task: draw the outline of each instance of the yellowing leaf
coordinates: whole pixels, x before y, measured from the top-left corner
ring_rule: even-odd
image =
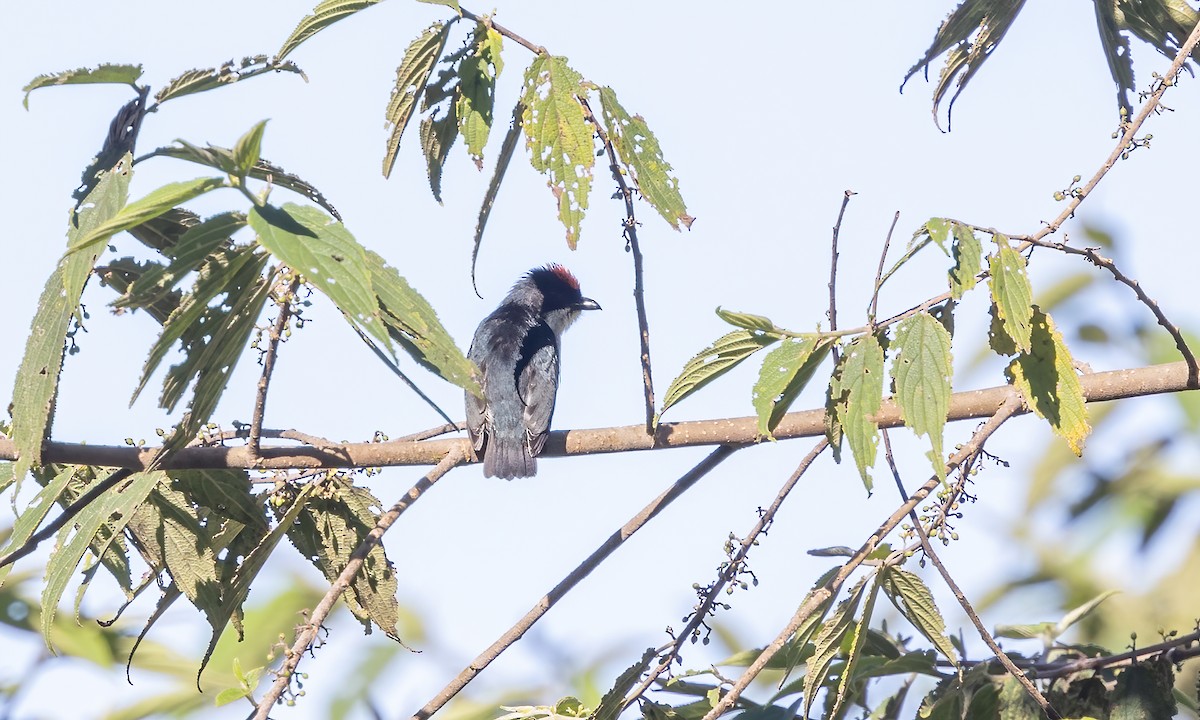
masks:
[[[949,398],[951,393],[951,338],[944,326],[927,313],[921,313],[905,320],[897,326],[895,342],[892,346],[897,352],[892,369],[896,390],[895,398],[901,409],[905,422],[916,434],[929,436],[932,444],[931,459],[936,475],[945,481],[945,468],[943,454],[943,432],[948,413]]]
[[[1010,380],[1021,392],[1030,408],[1049,423],[1055,432],[1066,441],[1073,452],[1078,456],[1082,454],[1083,444],[1091,429],[1087,419],[1087,409],[1071,355],[1052,319],[1037,306],[1033,306],[1031,345],[1029,351],[1020,353],[1010,364],[1007,371]]]

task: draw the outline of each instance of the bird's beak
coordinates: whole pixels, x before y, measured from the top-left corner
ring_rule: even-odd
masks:
[[[595,301],[589,298],[584,297],[576,306],[577,309],[582,310],[602,310],[601,306]]]

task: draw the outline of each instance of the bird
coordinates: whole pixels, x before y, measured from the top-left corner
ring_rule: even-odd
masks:
[[[465,395],[467,429],[475,456],[482,454],[484,476],[507,479],[533,477],[537,470],[536,459],[548,437],[559,383],[561,336],[583,311],[602,309],[597,302],[582,295],[578,279],[566,268],[552,263],[531,270],[517,281],[498,307],[481,322],[474,335],[467,357],[478,366],[482,398],[468,391]]]

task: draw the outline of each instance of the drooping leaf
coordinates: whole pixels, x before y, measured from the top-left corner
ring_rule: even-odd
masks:
[[[0,550],[0,556],[6,555],[25,544],[36,531],[55,503],[59,500],[76,470],[76,466],[67,466],[60,470],[49,483],[45,485],[16,518],[11,528],[7,542]],[[0,588],[2,588],[14,564],[0,567]]]
[[[397,70],[396,81],[385,114],[385,129],[390,128],[383,164],[383,176],[389,177],[394,164],[402,136],[416,107],[417,101],[429,80],[437,60],[444,48],[449,35],[449,23],[437,22],[426,29],[409,45]]]
[[[933,59],[945,53],[946,59],[934,92],[932,111],[936,125],[941,128],[937,109],[954,82],[957,88],[950,100],[947,116],[946,131],[950,130],[950,118],[955,100],[999,44],[1024,5],[1024,0],[964,0],[939,27],[933,40],[921,59],[908,70],[901,87],[922,67],[926,70]]]
[[[1083,444],[1091,429],[1088,420],[1087,407],[1071,354],[1051,317],[1036,306],[1032,306],[1032,311],[1030,348],[1013,359],[1006,370],[1009,380],[1020,390],[1025,401],[1034,412],[1048,422],[1055,433],[1062,437],[1077,456],[1082,454]]]
[[[80,511],[74,519],[73,525],[69,524],[60,532],[57,545],[46,565],[45,583],[42,594],[41,630],[48,648],[54,653],[53,637],[54,620],[59,602],[68,582],[97,534],[105,524],[119,533],[153,488],[166,477],[164,472],[156,471],[135,474],[112,490],[103,494]]]
[[[21,89],[25,94],[23,104],[27,110],[29,97],[32,91],[39,88],[70,84],[95,84],[99,83],[136,85],[136,81],[142,76],[142,65],[114,64],[102,64],[94,68],[81,68],[37,76]]]
[[[802,717],[810,717],[810,710],[820,689],[825,685],[833,661],[839,653],[848,635],[855,627],[855,617],[869,578],[864,576],[856,583],[847,596],[822,625],[814,641],[815,647],[814,653],[806,664],[803,695],[804,701]]]
[[[620,104],[613,89],[607,86],[600,89],[602,109],[609,136],[621,160],[632,172],[632,177],[642,197],[678,232],[681,225],[690,229],[694,218],[687,214],[687,209],[679,189],[678,179],[671,174],[673,169],[663,156],[657,138],[640,115],[631,116]]]
[[[660,414],[731,369],[757,351],[778,341],[778,337],[742,330],[738,330],[721,337],[708,347],[696,354],[684,367],[679,376],[674,379],[665,394]]]
[[[501,184],[514,153],[522,128],[524,107],[519,101],[514,108],[510,127],[504,138],[494,171],[480,208],[474,238],[471,265],[471,280],[478,296],[478,290],[475,282],[477,261],[484,231]]]
[[[565,227],[568,246],[574,249],[579,239],[580,225],[587,208],[594,160],[593,132],[587,121],[577,96],[582,90],[582,77],[568,66],[565,58],[538,55],[526,71],[521,101],[525,109],[523,123],[534,169],[548,176],[548,184],[556,200],[559,218]]]
[[[869,470],[876,462],[878,443],[878,424],[872,419],[881,409],[884,377],[884,352],[877,335],[865,334],[854,339],[845,349],[830,384],[830,397],[835,400],[834,409],[836,420],[850,447],[858,470],[869,493],[874,487]]]
[[[832,339],[812,336],[801,339],[788,338],[764,357],[758,382],[752,388],[752,402],[758,418],[758,435],[773,439],[772,432],[795,399],[807,384],[831,348]]]
[[[1027,274],[1025,258],[1010,246],[1005,236],[998,234],[994,236],[998,246],[997,252],[989,257],[990,286],[992,298],[1000,321],[1006,334],[1015,344],[1018,349],[1027,353],[1030,349],[1033,311],[1032,304],[1032,291]]]
[[[483,168],[483,151],[488,139],[493,121],[496,81],[503,68],[502,52],[503,38],[496,30],[484,23],[479,23],[471,42],[471,50],[460,63],[458,72],[460,83],[456,112],[460,132],[467,146],[467,151],[479,170]]]
[[[951,390],[951,338],[944,326],[927,313],[919,313],[899,323],[892,347],[897,353],[893,361],[892,374],[895,384],[895,398],[903,414],[905,423],[917,434],[929,436],[932,446],[930,456],[936,475],[944,481],[943,432],[948,413]]]
[[[304,17],[283,44],[273,60],[277,63],[282,60],[302,43],[331,25],[379,2],[381,0],[321,0],[309,15]]]
[[[155,302],[166,293],[171,292],[186,275],[200,268],[206,259],[219,248],[232,246],[232,235],[247,224],[246,215],[239,213],[230,212],[213,216],[193,226],[180,236],[169,254],[173,259],[169,265],[156,264],[133,282],[113,304],[116,307],[144,307]]]
[[[450,150],[458,136],[457,104],[451,104],[449,112],[441,115],[436,111],[429,117],[424,118],[420,125],[420,139],[423,152],[426,159],[427,173],[431,190],[436,200],[441,204],[441,182],[444,165]]]
[[[952,663],[957,667],[958,659],[954,648],[945,632],[945,622],[933,599],[932,593],[920,577],[899,567],[889,567],[883,573],[883,588],[886,595],[906,619]]]
[[[257,55],[243,58],[238,64],[233,61],[226,62],[218,68],[196,69],[187,71],[169,81],[154,97],[158,104],[177,98],[227,86],[237,82],[268,73],[287,72],[295,73],[307,80],[305,73],[293,62],[281,62],[279,57],[273,60],[265,55]]]
[[[92,253],[67,253],[49,278],[39,300],[22,360],[16,376],[12,396],[12,437],[19,456],[12,475],[18,483],[40,457],[43,440],[48,435],[64,353],[72,318],[76,313],[83,287],[98,257]],[[131,158],[127,155],[120,163],[102,177],[98,185],[88,196],[82,208],[70,223],[67,234],[68,247],[115,216],[127,200]],[[73,289],[71,293],[64,293],[64,288]]]
[[[1101,44],[1117,93],[1117,103],[1124,119],[1130,118],[1133,112],[1130,95],[1136,90],[1129,39],[1129,33],[1148,43],[1168,59],[1173,59],[1197,22],[1198,12],[1183,0],[1157,0],[1153,2],[1135,2],[1095,3],[1096,18]]]
[[[952,298],[958,300],[976,285],[978,275],[982,269],[982,245],[971,228],[956,222],[952,227],[953,237],[952,255],[956,265],[949,270],[949,279]]]
[[[336,209],[318,189],[307,181],[275,164],[260,158],[249,172],[248,176],[297,193],[319,205],[340,221],[341,217]],[[217,169],[229,173],[234,173],[236,166],[232,149],[211,145],[202,148],[182,140],[176,140],[177,146],[169,146],[157,148],[148,156],[162,156],[185,160]]]
[[[301,554],[312,562],[330,582],[336,580],[348,564],[351,554],[366,538],[377,523],[380,501],[364,488],[354,486],[340,479],[335,479],[324,484],[321,492],[308,500],[287,533],[289,539]],[[398,581],[393,567],[387,557],[382,544],[375,543],[350,585],[347,605],[368,631],[372,622],[391,637],[397,638],[398,602],[396,596]]]

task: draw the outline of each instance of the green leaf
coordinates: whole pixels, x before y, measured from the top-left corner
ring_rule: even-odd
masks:
[[[588,720],[617,720],[622,711],[626,694],[630,691],[648,669],[656,655],[656,651],[652,648],[646,650],[639,661],[632,665],[619,675],[612,686],[603,696],[594,711],[588,715]]]
[[[127,84],[136,87],[136,82],[142,75],[142,65],[114,64],[102,64],[94,68],[81,68],[54,73],[38,75],[21,89],[25,94],[23,105],[27,111],[29,96],[34,89],[69,84],[95,84],[99,83],[116,84]]]
[[[523,125],[534,169],[549,176],[548,184],[556,200],[559,218],[565,227],[568,246],[574,249],[579,239],[580,225],[588,205],[594,155],[593,130],[587,122],[577,95],[583,91],[581,76],[568,66],[565,58],[539,55],[526,70],[521,102],[524,107]]]
[[[904,617],[952,663],[957,667],[958,663],[957,655],[945,632],[945,622],[935,603],[931,592],[919,576],[898,567],[891,567],[883,571],[883,586],[884,592]]]
[[[441,181],[445,161],[458,135],[457,105],[451,105],[451,111],[439,118],[436,112],[430,117],[423,119],[420,125],[420,139],[427,166],[427,173],[431,190],[436,200],[441,204]]]
[[[764,357],[758,382],[752,388],[752,402],[758,417],[758,435],[773,439],[772,432],[795,399],[807,384],[827,354],[832,344],[832,339],[813,337],[800,339],[788,338]]]
[[[884,352],[877,335],[865,334],[854,339],[845,349],[830,384],[830,397],[839,401],[834,404],[836,419],[850,447],[858,470],[869,493],[873,487],[873,481],[869,470],[876,462],[878,445],[878,425],[873,419],[881,408],[884,376]]]
[[[938,477],[945,481],[945,467],[943,455],[943,432],[948,413],[949,399],[951,392],[951,338],[943,325],[926,312],[903,320],[897,327],[895,340],[892,346],[897,353],[892,366],[892,374],[896,389],[895,398],[903,414],[905,423],[917,434],[929,436],[932,444],[931,461]]]
[[[117,535],[153,488],[166,477],[164,472],[135,473],[124,482],[87,505],[60,533],[56,547],[46,565],[45,583],[41,598],[41,630],[47,646],[54,653],[52,637],[57,606],[69,581],[95,537],[106,525]]]
[[[11,528],[7,542],[0,550],[0,556],[8,554],[25,544],[38,528],[56,502],[60,499],[77,469],[77,466],[67,466],[55,475],[52,481],[45,485],[16,518]],[[15,563],[0,567],[0,587],[1,589]]]
[[[826,684],[832,663],[840,652],[843,644],[856,625],[855,616],[869,578],[864,576],[856,584],[821,627],[814,642],[816,651],[806,664],[803,695],[804,701],[802,717],[809,717],[811,708],[819,690]]]
[[[1006,674],[998,698],[998,720],[1040,720],[1046,716],[1037,703],[1014,676]]]
[[[40,457],[43,440],[48,434],[71,320],[77,309],[84,285],[96,262],[96,255],[89,253],[67,253],[49,278],[39,300],[22,360],[16,376],[12,396],[12,438],[19,456],[13,469],[13,476],[18,483]],[[67,236],[68,246],[114,217],[126,201],[132,159],[128,154],[111,171],[104,173],[96,188],[90,193],[69,226]]]
[[[375,4],[381,0],[323,0],[314,9],[311,14],[304,17],[283,44],[273,60],[279,62],[312,36],[339,21]]]
[[[156,302],[176,287],[188,274],[200,268],[209,256],[222,247],[227,248],[232,247],[232,235],[248,223],[244,214],[229,212],[211,217],[185,231],[178,239],[168,254],[174,257],[169,266],[155,265],[133,281],[113,305],[120,308],[133,307],[145,307]]]
[[[452,8],[455,12],[461,15],[461,9],[458,0],[417,0],[422,3],[445,6]]]
[[[1174,717],[1177,709],[1172,690],[1174,681],[1173,663],[1169,659],[1159,658],[1132,665],[1118,675],[1116,686],[1111,695],[1112,705],[1110,720],[1154,720]]]
[[[605,86],[600,89],[602,110],[609,137],[621,160],[631,173],[640,194],[677,232],[681,225],[690,229],[694,218],[687,214],[687,209],[679,190],[678,179],[672,175],[672,167],[664,158],[657,139],[640,115],[631,116],[620,104],[613,88]]]
[[[856,668],[861,658],[864,645],[869,632],[868,626],[872,619],[875,604],[880,586],[879,578],[877,574],[870,583],[870,587],[861,618],[855,621],[852,632],[848,638],[849,642],[843,648],[842,653],[845,659],[841,672],[832,708],[827,713],[827,717],[838,717],[847,700],[851,682],[855,676]],[[805,698],[809,697],[806,691]]]
[[[745,330],[737,330],[719,338],[710,346],[701,351],[686,364],[678,377],[673,380],[664,397],[660,415],[669,408],[724,374],[759,350],[778,341],[777,337],[766,335]]]
[[[955,100],[999,44],[1024,5],[1024,0],[1013,2],[1009,0],[972,0],[960,4],[939,27],[933,40],[922,58],[909,69],[904,78],[904,84],[922,68],[926,69],[934,58],[946,53],[945,65],[941,71],[934,93],[932,113],[937,127],[942,127],[937,115],[939,105],[954,84],[957,88],[949,103],[946,131],[950,130],[950,118]]]
[[[1116,590],[1109,590],[1099,594],[1090,600],[1078,606],[1070,611],[1057,623],[1055,628],[1059,636],[1064,633],[1075,624],[1084,619],[1092,613],[1106,600],[1114,595],[1120,592]]]
[[[231,687],[223,690],[218,693],[214,700],[215,707],[222,707],[242,699],[250,696],[250,690],[242,687]]]
[[[473,392],[478,389],[474,366],[464,355],[440,321],[434,309],[406,280],[377,253],[366,249],[366,258],[370,272],[371,286],[380,309],[381,317],[390,337],[400,345],[414,360],[453,384]]]
[[[501,53],[503,46],[503,37],[491,27],[480,22],[471,41],[471,52],[464,57],[459,66],[458,73],[460,82],[456,112],[460,131],[467,146],[468,153],[481,171],[483,166],[483,151],[488,139],[493,121],[496,81],[503,68]]]
[[[100,224],[70,243],[68,248],[69,252],[91,252],[104,244],[112,235],[139,225],[172,209],[176,206],[218,188],[226,186],[225,180],[218,177],[209,177],[167,184],[158,188],[147,195],[124,206],[120,211],[105,222]]]
[[[193,69],[185,72],[169,81],[154,97],[158,105],[176,98],[224,87],[243,80],[269,73],[273,74],[284,71],[298,74],[307,81],[305,73],[293,62],[281,62],[278,58],[273,60],[264,54],[243,58],[238,64],[231,60],[223,64],[219,68]]]
[[[262,140],[267,120],[263,120],[255,125],[237,141],[233,149],[233,154],[237,167],[237,175],[243,178],[249,175],[260,160]]]
[[[402,136],[415,109],[417,99],[428,82],[437,59],[441,55],[449,35],[449,23],[437,22],[426,29],[409,45],[397,70],[396,81],[385,114],[385,129],[390,128],[383,164],[383,176],[389,177],[394,164]]]
[[[1036,306],[1032,306],[1030,349],[1019,354],[1009,365],[1006,372],[1010,380],[1021,392],[1028,406],[1040,417],[1046,420],[1057,434],[1065,440],[1077,457],[1082,454],[1083,444],[1091,429],[1089,423],[1086,403],[1071,354],[1051,317]]]
[[[1005,236],[996,233],[995,237],[999,250],[989,258],[990,284],[992,298],[1003,330],[1019,350],[1030,352],[1033,310],[1032,303],[1032,291],[1027,275],[1025,258],[1010,246]]]
[[[736,327],[765,332],[773,332],[779,329],[768,317],[733,311],[718,307],[715,313],[724,321]]]
[[[949,235],[951,225],[955,223],[946,218],[930,218],[914,235],[914,240],[920,236],[925,235],[942,249],[943,252],[947,252],[947,242]],[[916,244],[914,241],[910,246]]]
[[[282,207],[268,205],[250,210],[249,223],[258,235],[260,244],[329,297],[353,325],[360,327],[390,350],[391,342],[380,316],[379,306],[373,292],[369,263],[364,249],[343,226],[316,209],[288,203]]]
[[[952,255],[956,265],[949,270],[949,279],[952,298],[958,300],[976,285],[978,275],[982,269],[982,245],[972,229],[959,223],[952,223],[953,239]]]

